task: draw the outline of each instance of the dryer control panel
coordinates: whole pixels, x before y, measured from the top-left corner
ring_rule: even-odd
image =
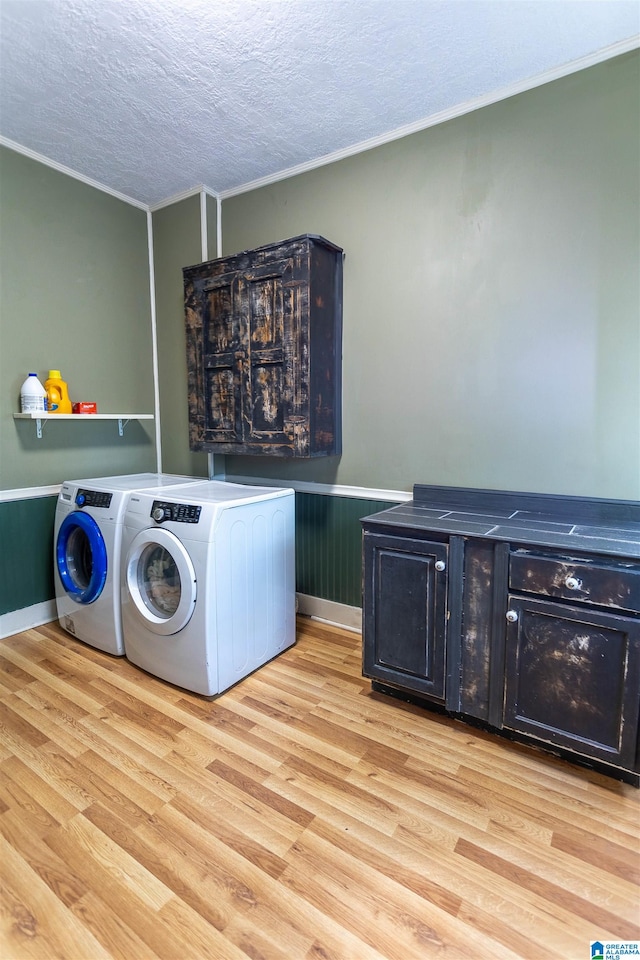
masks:
[[[187,523],[198,523],[202,509],[200,505],[160,501],[154,499],[150,514],[152,519],[159,523],[169,521]]]

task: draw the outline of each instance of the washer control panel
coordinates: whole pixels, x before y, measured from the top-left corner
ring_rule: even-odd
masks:
[[[78,489],[75,499],[76,505],[80,507],[92,507],[109,508],[112,500],[112,494],[108,492],[96,491],[85,489]]]
[[[154,500],[151,510],[150,515],[153,520],[159,523],[167,521],[186,523],[198,523],[201,515],[201,506],[197,505]]]

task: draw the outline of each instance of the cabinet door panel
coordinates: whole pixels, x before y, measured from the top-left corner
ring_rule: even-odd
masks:
[[[284,300],[283,287],[286,273],[291,271],[290,261],[279,261],[269,266],[269,270],[245,274],[244,279],[249,300],[251,346],[260,349],[282,349],[284,337]]]
[[[207,441],[232,442],[238,440],[241,435],[241,414],[240,399],[237,388],[238,377],[233,367],[220,362],[216,365],[206,365],[205,370],[206,399],[205,416],[205,428]]]
[[[233,277],[227,275],[199,284],[201,288],[204,356],[216,356],[234,352],[240,349],[243,343],[245,326],[238,310],[238,289]]]
[[[445,699],[446,572],[435,570],[435,562],[440,559],[446,565],[447,545],[373,536],[365,536],[365,623],[364,666],[365,675],[416,690],[440,700]]]
[[[282,398],[283,394],[283,375],[282,364],[276,361],[262,360],[252,362],[251,379],[251,392],[252,414],[250,430],[250,437],[255,440],[263,439],[270,442],[274,440],[284,440],[284,418]]]
[[[244,412],[246,428],[244,435],[245,441],[268,444],[288,444],[291,439],[285,432],[285,421],[290,414],[293,395],[293,385],[287,374],[291,367],[288,358],[292,345],[292,326],[291,301],[284,288],[292,277],[293,263],[291,259],[282,259],[246,273],[241,279],[242,299],[247,311],[249,342],[247,385]]]
[[[242,397],[241,393],[243,346],[246,324],[238,308],[239,300],[238,284],[232,276],[224,275],[218,278],[196,285],[202,306],[202,329],[204,384],[204,438],[206,442],[238,442],[242,435]]]
[[[640,665],[640,621],[615,615],[581,609],[558,603],[509,597],[509,607],[519,618],[507,626],[504,725],[591,757],[631,766],[635,757],[638,724]]]

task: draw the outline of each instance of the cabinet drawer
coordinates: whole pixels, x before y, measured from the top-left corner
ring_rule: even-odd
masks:
[[[631,612],[640,613],[640,570],[620,565],[609,564],[599,558],[592,561],[584,558],[573,560],[566,558],[552,558],[515,552],[510,555],[509,585],[510,591],[569,600]]]

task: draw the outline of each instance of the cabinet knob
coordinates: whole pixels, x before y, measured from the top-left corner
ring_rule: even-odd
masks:
[[[440,560],[439,560],[435,562],[435,570],[439,572],[444,571],[446,566],[444,561]]]
[[[565,584],[566,588],[571,590],[575,590],[579,589],[581,585],[581,581],[574,577],[568,576],[565,580]]]
[[[508,610],[506,613],[506,620],[511,623],[514,623],[518,621],[518,613],[514,610]]]

